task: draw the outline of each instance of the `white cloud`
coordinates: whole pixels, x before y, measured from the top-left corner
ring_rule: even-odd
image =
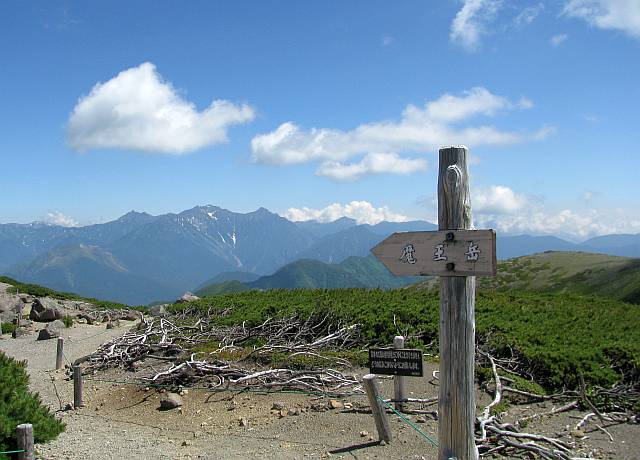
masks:
[[[293,164],[314,161],[326,162],[317,172],[323,175],[327,171],[345,171],[348,166],[352,177],[370,172],[379,172],[371,167],[363,168],[371,161],[366,157],[384,151],[388,158],[395,158],[396,166],[402,164],[399,157],[388,156],[405,152],[415,152],[422,153],[435,150],[441,145],[462,144],[475,146],[484,145],[506,145],[545,137],[553,132],[553,128],[545,127],[534,133],[503,131],[491,125],[469,124],[477,117],[491,117],[501,111],[530,108],[534,104],[524,97],[514,104],[504,97],[493,94],[485,88],[477,87],[465,92],[460,96],[446,94],[422,107],[410,105],[405,108],[399,121],[385,121],[363,124],[349,131],[323,128],[313,128],[306,130],[291,122],[284,123],[272,132],[255,136],[251,141],[253,161],[268,164]],[[342,165],[344,161],[357,155],[368,155],[355,165]],[[411,167],[422,166],[414,161]]]
[[[427,161],[423,159],[408,159],[402,158],[394,153],[374,153],[365,155],[358,163],[344,164],[339,162],[331,161],[323,162],[316,172],[316,175],[329,177],[338,180],[354,180],[366,174],[380,174],[384,173],[409,175],[414,172],[427,169]]]
[[[494,228],[500,232],[511,234],[550,234],[563,236],[572,239],[579,240],[598,235],[616,233],[635,233],[640,232],[640,219],[628,211],[607,209],[603,210],[594,209],[576,210],[569,209],[551,210],[538,200],[515,192],[508,187],[496,185],[472,191],[472,198],[471,202],[476,228]],[[594,196],[593,192],[585,191],[581,197],[588,205]]]
[[[556,47],[563,43],[568,37],[568,35],[566,34],[559,34],[551,37],[549,41],[552,46]]]
[[[640,38],[640,1],[636,0],[568,0],[565,5],[564,12],[567,16],[583,19],[593,26],[603,29],[608,29],[619,30],[635,38]]]
[[[249,122],[255,117],[255,110],[247,104],[237,105],[225,100],[214,100],[204,111],[198,111],[193,103],[183,99],[169,83],[162,80],[152,63],[147,62],[121,72],[109,81],[96,84],[88,95],[79,100],[70,117],[68,125],[68,141],[71,147],[78,151],[107,148],[139,150],[154,153],[183,154],[211,145],[227,142],[227,130],[231,125]]]
[[[72,218],[58,211],[54,211],[46,214],[44,221],[49,224],[54,225],[66,227],[77,227],[79,224],[79,222]]]
[[[358,224],[375,224],[382,221],[403,222],[409,220],[409,217],[391,212],[387,206],[375,208],[369,201],[352,201],[346,204],[334,203],[322,209],[313,209],[305,207],[301,208],[290,208],[284,213],[284,217],[292,221],[300,221],[315,220],[321,222],[331,222],[342,217],[348,217],[356,220]]]
[[[450,34],[450,40],[461,45],[468,50],[472,51],[478,48],[482,36],[488,33],[488,26],[494,19],[498,10],[501,6],[502,0],[463,0],[463,5],[456,15],[451,25]]]
[[[485,188],[481,188],[473,191],[471,202],[474,211],[487,214],[510,214],[519,211],[526,205],[528,201],[526,197],[516,193],[511,189],[507,187],[494,185]]]
[[[518,27],[522,27],[532,23],[537,17],[544,9],[544,3],[537,3],[539,4],[529,6],[523,9],[514,19],[514,24]]]

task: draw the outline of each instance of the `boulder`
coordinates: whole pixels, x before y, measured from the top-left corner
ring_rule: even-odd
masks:
[[[51,322],[44,327],[46,328],[41,329],[38,335],[37,340],[47,340],[55,338],[60,337],[61,334],[65,327],[64,323],[60,320],[56,320]]]
[[[178,394],[174,393],[167,393],[160,401],[160,410],[168,410],[180,407],[183,405],[183,400]]]
[[[15,329],[12,333],[12,337],[14,338],[18,338],[28,334],[32,331],[29,328],[20,326]]]
[[[135,321],[139,319],[141,314],[139,312],[132,310],[130,310],[126,312],[126,314],[121,318],[124,320],[131,321]]]
[[[165,316],[168,314],[166,310],[166,304],[162,304],[160,305],[156,305],[149,308],[149,314],[152,316]]]
[[[54,299],[46,297],[44,298],[36,298],[33,303],[29,318],[34,321],[39,322],[50,322],[55,320],[59,320],[64,316],[58,306],[58,302]]]
[[[0,296],[0,321],[8,323],[13,322],[20,312],[22,311],[23,305],[18,296]]]
[[[186,292],[175,302],[178,303],[185,303],[195,301],[200,299],[199,297],[190,292]]]

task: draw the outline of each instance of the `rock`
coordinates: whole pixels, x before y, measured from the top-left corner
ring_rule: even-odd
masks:
[[[149,314],[152,316],[165,316],[168,314],[166,310],[166,304],[162,304],[160,305],[156,305],[149,308]]]
[[[0,319],[2,322],[9,323],[13,322],[22,311],[23,305],[19,298],[15,296],[0,296]]]
[[[577,430],[573,430],[570,432],[571,436],[575,437],[576,438],[581,438],[585,436],[585,432],[579,429],[575,429]]]
[[[360,436],[363,437],[368,437],[369,435],[369,433],[368,432],[363,430],[363,431],[360,432]]]
[[[426,423],[427,421],[425,417],[422,417],[420,416],[415,419],[416,424],[417,423]]]
[[[239,421],[239,426],[242,427],[247,427],[248,425],[248,420],[245,418],[240,418]]]
[[[186,440],[182,442],[181,446],[190,446],[191,444],[191,442]]]
[[[24,327],[20,326],[22,327],[17,327],[12,333],[12,337],[14,338],[18,338],[28,334],[31,332],[28,328]]]
[[[180,407],[183,405],[183,400],[178,394],[174,393],[167,393],[160,401],[160,410],[168,410]]]
[[[279,411],[285,409],[286,407],[285,403],[283,402],[275,401],[277,402],[273,402],[271,409],[271,410],[275,410]]]
[[[131,321],[135,321],[139,319],[140,319],[140,313],[132,310],[128,311],[127,311],[125,315],[123,317],[124,320]]]
[[[332,409],[342,409],[344,408],[344,404],[341,402],[337,400],[333,399],[331,399],[328,404],[329,408]]]
[[[178,303],[186,303],[198,300],[200,299],[199,297],[190,292],[186,292],[175,302]]]
[[[379,445],[382,446],[386,446],[387,443],[383,440],[380,440]]]
[[[44,298],[36,298],[32,306],[29,318],[34,321],[39,322],[49,322],[61,319],[63,315],[59,308],[56,300],[51,298],[46,297]]]
[[[288,411],[287,409],[283,409],[279,411],[279,417],[282,418],[287,416],[288,415]]]
[[[108,321],[106,325],[106,329],[114,329],[115,327],[115,323],[111,321]]]
[[[47,324],[45,328],[41,329],[38,335],[37,340],[47,340],[55,338],[60,337],[62,331],[65,327],[64,323],[60,320],[56,320],[48,324]]]

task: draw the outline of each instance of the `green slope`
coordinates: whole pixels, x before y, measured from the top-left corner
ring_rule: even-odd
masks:
[[[499,262],[497,277],[478,277],[478,287],[482,290],[521,290],[545,292],[569,292],[602,296],[637,304],[640,303],[640,259],[579,252],[546,252],[543,253],[520,257]],[[416,287],[427,288],[436,287],[437,279],[419,283]]]
[[[373,257],[358,257],[354,256],[348,258],[339,264],[329,264],[315,260],[305,259],[299,260],[286,265],[271,275],[262,277],[252,282],[241,283],[237,281],[213,284],[202,288],[196,291],[196,295],[200,296],[215,295],[252,289],[268,289],[321,288],[325,289],[338,288],[353,288],[358,287],[381,288],[386,289],[400,287],[414,282],[419,278],[407,277],[396,277],[389,272],[383,264]]]

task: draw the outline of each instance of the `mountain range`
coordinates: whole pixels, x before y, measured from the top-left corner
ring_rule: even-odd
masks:
[[[185,291],[209,284],[218,274],[240,271],[257,277],[271,275],[288,264],[301,259],[315,260],[328,264],[339,264],[352,256],[367,257],[370,249],[393,232],[415,230],[435,230],[437,225],[424,221],[400,222],[382,222],[375,225],[359,224],[353,219],[343,218],[327,223],[314,221],[292,222],[263,208],[247,213],[236,213],[213,205],[195,207],[177,214],[152,215],[133,211],[111,222],[80,227],[65,227],[41,223],[21,224],[0,224],[0,273],[28,282],[38,283],[55,289],[132,304],[140,304],[175,298]],[[601,235],[578,245],[553,236],[498,236],[498,258],[503,259],[549,250],[595,252],[640,258],[640,235]],[[233,278],[222,281],[246,281]]]
[[[274,274],[248,280],[245,273],[228,274],[220,274],[213,282],[198,289],[195,294],[199,296],[216,295],[234,292],[240,292],[253,289],[265,290],[270,289],[317,288],[375,288],[388,289],[400,287],[420,281],[421,277],[397,277],[391,274],[382,263],[372,256],[364,257],[352,256],[337,264],[326,263],[318,260],[302,259],[290,263],[279,269]]]

